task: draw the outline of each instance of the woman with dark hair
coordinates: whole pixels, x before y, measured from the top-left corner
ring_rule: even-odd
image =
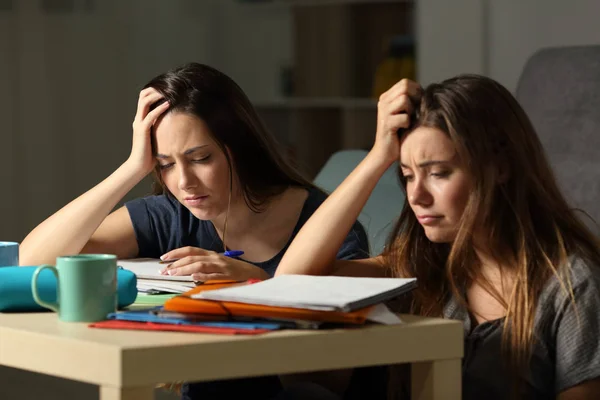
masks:
[[[173,275],[192,275],[195,280],[268,278],[273,275],[283,254],[297,231],[327,196],[294,169],[282,156],[273,137],[268,133],[250,102],[239,86],[224,74],[206,65],[191,63],[174,69],[151,80],[140,93],[137,111],[133,124],[133,141],[130,156],[112,175],[64,207],[35,228],[22,242],[20,252],[21,265],[52,263],[58,255],[83,253],[112,253],[121,258],[148,257],[174,261],[162,273]],[[365,258],[368,254],[368,243],[362,226],[356,223],[336,252],[339,258]],[[153,170],[156,180],[155,195],[127,202],[124,207],[111,211],[124,195]],[[243,250],[243,256],[236,258],[222,255],[225,250]]]
[[[530,121],[514,97],[497,82],[481,76],[463,75],[422,89],[413,82],[403,80],[381,96],[378,107],[378,126],[375,144],[366,158],[309,219],[284,256],[277,273],[325,274],[330,273],[372,276],[417,277],[418,287],[404,304],[404,312],[462,320],[465,328],[465,353],[463,361],[463,399],[597,399],[600,390],[600,253],[598,241],[570,207],[559,189],[540,142]],[[384,253],[369,260],[335,261],[335,253],[383,172],[397,159],[399,163],[399,178],[407,199]]]

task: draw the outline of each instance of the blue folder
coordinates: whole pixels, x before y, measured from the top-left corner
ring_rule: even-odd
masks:
[[[285,328],[282,324],[273,322],[235,321],[195,321],[191,319],[183,317],[168,317],[157,315],[157,311],[163,310],[161,306],[147,309],[124,311],[108,314],[107,319],[141,322],[147,322],[168,324],[215,327],[237,329],[262,329],[275,330]]]

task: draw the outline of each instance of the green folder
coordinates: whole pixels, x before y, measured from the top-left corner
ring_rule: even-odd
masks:
[[[169,299],[177,295],[175,294],[151,294],[143,293],[139,292],[135,301],[129,308],[129,309],[145,307],[152,306],[162,306]]]

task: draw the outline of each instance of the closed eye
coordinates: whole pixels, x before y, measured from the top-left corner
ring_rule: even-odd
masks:
[[[431,173],[430,175],[437,178],[445,178],[449,176],[450,175],[450,171],[441,171],[443,172],[439,172]]]
[[[209,160],[211,156],[209,155],[207,156],[202,158],[194,159],[193,158],[192,162],[197,163],[201,163],[205,162]]]
[[[173,163],[170,163],[166,164],[159,164],[159,168],[162,170],[165,170],[173,166],[175,164]]]

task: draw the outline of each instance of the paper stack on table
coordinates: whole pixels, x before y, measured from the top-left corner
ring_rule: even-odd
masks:
[[[258,334],[280,329],[321,329],[364,325],[373,322],[387,325],[403,323],[401,319],[387,308],[385,301],[408,292],[416,286],[416,279],[363,278],[322,276],[284,275],[264,281],[208,281],[198,285],[186,293],[169,298],[163,306],[149,309],[114,313],[108,321],[103,321],[90,325],[96,328],[158,330],[231,334]],[[146,272],[134,267],[142,276],[146,276]]]

